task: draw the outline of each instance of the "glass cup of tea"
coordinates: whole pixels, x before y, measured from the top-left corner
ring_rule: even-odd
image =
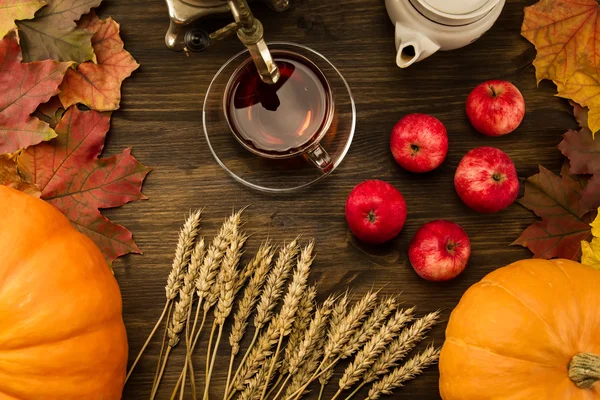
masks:
[[[339,71],[324,57],[313,50],[301,45],[289,43],[270,43],[269,47],[273,58],[280,70],[280,78],[276,84],[267,84],[262,81],[247,50],[236,55],[225,64],[214,77],[206,95],[203,112],[204,131],[211,151],[221,166],[240,182],[259,190],[274,192],[290,191],[305,187],[329,175],[342,161],[351,143],[356,123],[356,112],[353,98],[347,83]]]

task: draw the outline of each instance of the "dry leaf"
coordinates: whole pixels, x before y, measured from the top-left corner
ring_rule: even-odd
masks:
[[[33,115],[43,121],[47,123],[54,129],[66,111],[60,101],[59,96],[54,96],[47,102],[39,105]]]
[[[79,63],[89,60],[95,60],[94,53],[91,42],[92,33],[77,26],[75,21],[79,20],[81,16],[100,4],[102,0],[47,0],[48,5],[40,10],[33,20],[17,22],[21,44],[23,48],[23,57],[25,61],[33,61],[51,59],[62,61],[72,61]]]
[[[600,206],[600,136],[593,138],[592,134],[587,125],[587,109],[572,102],[574,109],[574,114],[581,127],[579,131],[570,130],[563,135],[563,140],[558,147],[561,152],[569,159],[570,163],[569,172],[572,174],[583,174],[592,175],[587,185],[582,194],[582,202],[588,209],[594,209]]]
[[[146,198],[141,192],[142,182],[150,170],[138,162],[127,149],[117,156],[106,158],[99,158],[110,123],[110,113],[99,113],[95,111],[81,111],[72,106],[65,114],[56,128],[57,138],[30,148],[20,154],[18,158],[19,172],[28,180],[37,184],[42,192],[42,198],[55,206],[67,216],[77,229],[91,238],[99,247],[109,262],[124,254],[141,252],[133,240],[131,232],[122,226],[113,223],[100,214],[99,209],[117,207],[132,201]]]
[[[600,51],[596,41],[600,39],[600,16],[598,12],[600,6],[596,0],[542,0],[534,5],[526,8],[521,34],[536,46],[537,55],[533,63],[536,69],[536,75],[538,82],[544,79],[550,79],[557,85],[559,96],[573,100],[583,106],[590,108],[589,119],[589,127],[594,133],[600,129]]]
[[[581,242],[582,250],[582,264],[590,266],[596,269],[600,270],[600,209],[598,209],[599,214],[594,221],[590,224],[592,228],[592,232],[593,238],[591,242],[583,241]]]
[[[131,55],[124,48],[124,44],[119,35],[119,24],[110,18],[101,20],[93,13],[81,20],[79,25],[94,33],[92,43],[97,59],[97,63],[91,62],[82,63],[76,69],[69,69],[61,88],[60,98],[62,103],[66,108],[77,103],[82,103],[95,110],[102,111],[118,110],[121,97],[121,84],[139,65]]]
[[[19,174],[17,170],[17,164],[14,159],[10,154],[0,155],[0,185],[4,185],[31,195],[36,197],[40,197],[41,193],[37,185],[25,181]]]
[[[555,175],[544,167],[540,166],[540,173],[529,178],[525,184],[525,195],[518,202],[543,219],[528,227],[514,243],[529,248],[536,258],[553,258],[557,257],[578,260],[581,254],[580,241],[591,238],[591,232],[589,224],[595,216],[595,211],[590,211],[581,201],[581,195],[587,183],[585,179],[569,174],[566,164],[561,172],[561,178]]]
[[[34,16],[36,11],[47,4],[45,0],[0,0],[0,37],[4,37],[8,32],[16,27],[15,20],[21,20],[32,19]]]
[[[20,50],[15,31],[11,31],[0,43],[0,88],[2,88],[2,95],[0,99],[0,154],[13,152],[55,137],[55,132],[48,124],[30,115],[34,112],[40,103],[46,102],[53,96],[58,93],[58,88],[70,63],[61,63],[49,60],[41,62],[23,63]]]

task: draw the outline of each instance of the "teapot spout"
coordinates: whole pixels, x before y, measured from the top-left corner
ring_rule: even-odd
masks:
[[[396,23],[395,27],[395,40],[397,52],[396,63],[401,68],[405,68],[428,57],[440,49],[440,46],[423,34],[412,29],[400,23]]]

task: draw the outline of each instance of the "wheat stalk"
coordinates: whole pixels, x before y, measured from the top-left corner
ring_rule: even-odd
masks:
[[[185,388],[185,378],[188,367],[193,370],[191,356],[195,348],[205,322],[209,310],[204,311],[203,317],[199,328],[196,330],[202,303],[216,287],[216,282],[221,261],[232,239],[233,231],[241,224],[241,212],[244,210],[240,210],[229,217],[225,220],[216,236],[213,239],[207,250],[204,258],[199,268],[197,277],[195,281],[196,293],[198,297],[198,304],[192,327],[189,332],[192,339],[189,346],[186,346],[186,360],[178,381],[175,388],[176,393],[180,384]],[[193,374],[189,374],[193,383]],[[192,387],[195,391],[194,383]]]
[[[269,382],[269,378],[272,374],[275,367],[275,363],[278,359],[283,339],[292,332],[293,325],[303,298],[308,297],[307,292],[306,294],[308,278],[313,260],[314,241],[310,241],[301,252],[299,257],[292,281],[289,286],[282,307],[278,316],[274,323],[275,327],[279,330],[279,338],[273,361],[271,364],[264,390],[261,398],[265,397]]]
[[[357,331],[363,331],[362,337],[357,340],[364,341],[368,340],[366,330],[359,328],[364,327],[364,320],[367,315],[373,308],[377,297],[376,293],[370,291],[350,309],[347,315],[345,315],[337,326],[332,326],[328,336],[328,341],[325,347],[324,358],[320,369],[323,372],[319,379],[322,386],[326,385],[333,375],[335,366],[339,360],[348,357],[354,353],[352,341]]]
[[[269,273],[258,303],[254,320],[255,332],[250,344],[243,357],[232,379],[231,386],[226,389],[226,393],[233,395],[234,391],[243,389],[245,380],[247,375],[253,376],[248,372],[257,367],[256,361],[253,361],[249,367],[247,361],[251,355],[253,360],[259,359],[264,360],[261,356],[269,345],[272,340],[277,340],[275,327],[271,324],[267,332],[263,333],[258,344],[257,342],[262,329],[271,319],[273,315],[273,311],[276,307],[283,293],[283,288],[288,278],[298,251],[298,239],[294,240],[280,249],[277,260],[274,267]],[[258,345],[260,349],[256,350],[254,345]]]
[[[290,348],[289,342],[286,349],[292,350],[286,370],[281,372],[288,374],[279,390],[273,399],[277,399],[282,392],[289,380],[292,379],[291,386],[295,389],[287,388],[285,397],[297,390],[306,382],[301,380],[304,375],[307,380],[311,376],[306,374],[312,374],[318,365],[311,366],[304,368],[304,364],[313,360],[313,364],[317,364],[322,352],[323,339],[325,335],[329,320],[334,308],[336,298],[330,296],[315,312],[306,330],[297,346]],[[341,305],[347,303],[347,295],[344,300],[340,301]],[[299,377],[295,376],[299,373]]]
[[[339,390],[332,399],[333,400],[339,396],[343,390],[347,390],[360,380],[366,370],[371,367],[378,356],[383,352],[385,348],[398,334],[405,325],[413,319],[414,307],[407,310],[398,310],[363,347],[356,355],[353,361],[346,369],[342,377],[339,381]]]
[[[440,350],[430,346],[425,350],[410,359],[402,366],[396,369],[379,381],[374,384],[369,391],[366,400],[376,400],[382,395],[390,395],[394,389],[402,387],[404,382],[413,379],[422,372],[425,368],[434,363],[439,359]]]
[[[220,294],[217,305],[215,308],[215,318],[213,326],[218,325],[219,329],[214,349],[213,355],[210,359],[210,366],[208,370],[205,386],[205,391],[204,398],[207,399],[213,369],[225,322],[231,312],[236,291],[236,280],[240,279],[237,269],[241,256],[243,247],[247,238],[244,234],[238,231],[236,226],[233,231],[231,242],[223,258],[221,269],[217,281],[217,285],[220,289]],[[209,340],[209,345],[207,355],[207,367],[209,363],[210,346],[211,340]]]
[[[189,215],[179,233],[178,242],[170,271],[165,288],[166,300],[164,309],[160,317],[130,369],[129,376],[135,367],[146,347],[160,325],[165,315],[168,315],[167,327],[165,331],[167,333],[173,301],[175,300],[183,284],[185,273],[185,269],[189,261],[195,241],[200,228],[201,214],[201,210],[196,210]],[[164,368],[160,364],[166,337],[163,337],[159,359],[151,396],[154,397],[158,389]],[[165,358],[168,357],[169,346],[165,354]],[[165,366],[166,360],[163,364]]]

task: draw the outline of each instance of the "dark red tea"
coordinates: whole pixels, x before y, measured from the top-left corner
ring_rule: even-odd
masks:
[[[312,62],[297,54],[285,51],[273,51],[272,55],[279,68],[281,76],[277,84],[266,84],[260,78],[254,63],[250,60],[243,65],[232,79],[226,98],[225,108],[229,124],[234,134],[251,149],[268,156],[283,156],[300,152],[320,139],[329,118],[331,98],[330,88],[322,73]]]

